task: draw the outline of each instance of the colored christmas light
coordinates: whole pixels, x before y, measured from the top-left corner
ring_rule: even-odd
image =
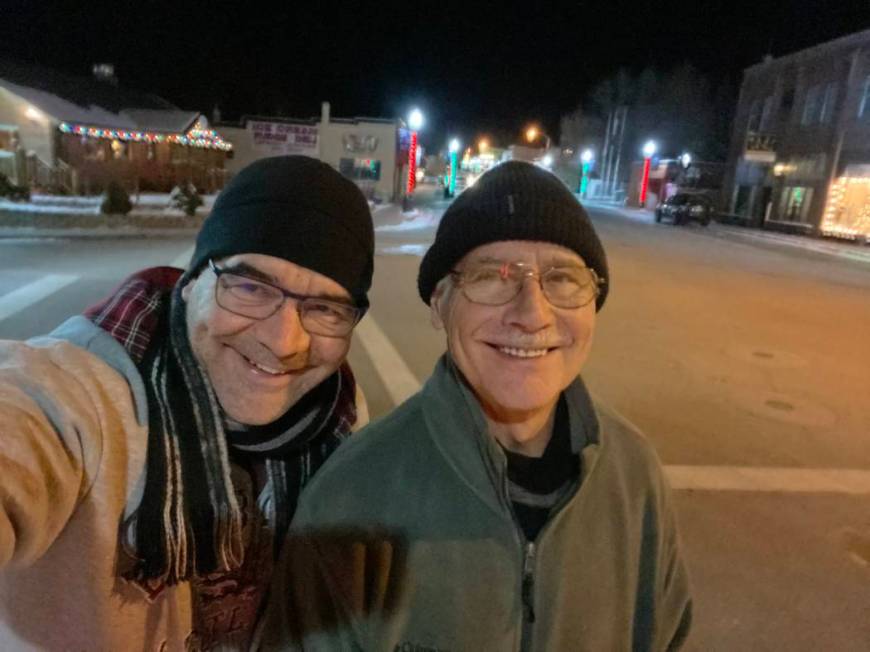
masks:
[[[648,188],[651,159],[647,157],[644,161],[641,183],[639,201],[641,207],[645,206]]]
[[[407,194],[412,194],[416,186],[416,160],[418,141],[418,135],[416,131],[412,131],[409,150],[409,170],[407,184]]]
[[[113,140],[158,143],[166,142],[201,148],[229,151],[233,148],[232,144],[223,140],[216,131],[202,128],[201,124],[197,122],[186,134],[169,134],[154,132],[133,131],[110,129],[61,122],[58,129],[63,133]]]

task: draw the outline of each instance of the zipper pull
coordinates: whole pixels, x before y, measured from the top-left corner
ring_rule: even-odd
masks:
[[[533,542],[527,542],[524,552],[522,587],[522,599],[526,621],[530,623],[535,623],[535,616],[533,600],[535,543]]]

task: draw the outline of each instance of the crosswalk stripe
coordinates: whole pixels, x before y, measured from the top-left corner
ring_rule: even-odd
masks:
[[[78,275],[49,274],[37,280],[20,287],[0,297],[0,321],[5,319],[60,290],[79,279]]]
[[[411,371],[401,356],[375,321],[370,313],[359,323],[354,332],[365,349],[371,361],[384,384],[389,395],[394,405],[398,405],[417,392],[421,387],[420,383]]]
[[[861,495],[870,493],[870,470],[850,469],[810,469],[771,467],[698,466],[666,465],[665,470],[672,487],[677,490],[735,491],[781,493],[825,493]]]

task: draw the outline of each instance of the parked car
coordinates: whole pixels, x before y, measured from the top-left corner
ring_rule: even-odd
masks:
[[[691,221],[696,221],[706,227],[711,220],[713,213],[713,204],[705,195],[685,193],[676,193],[670,197],[655,210],[655,222],[661,222],[667,219],[675,225],[685,224]]]

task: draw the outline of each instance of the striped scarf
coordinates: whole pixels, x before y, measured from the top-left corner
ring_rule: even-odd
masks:
[[[127,526],[138,559],[124,577],[147,586],[166,585],[238,569],[244,561],[242,530],[243,519],[230,478],[230,458],[236,455],[264,463],[273,498],[270,522],[274,523],[276,544],[283,540],[302,487],[349,433],[356,420],[355,379],[347,364],[305,396],[272,427],[247,427],[227,423],[206,375],[193,354],[187,334],[186,307],[180,291],[191,278],[175,268],[151,268],[130,277],[106,300],[84,314],[122,344],[139,368],[146,388],[148,407],[148,443],[145,485],[142,500]]]

